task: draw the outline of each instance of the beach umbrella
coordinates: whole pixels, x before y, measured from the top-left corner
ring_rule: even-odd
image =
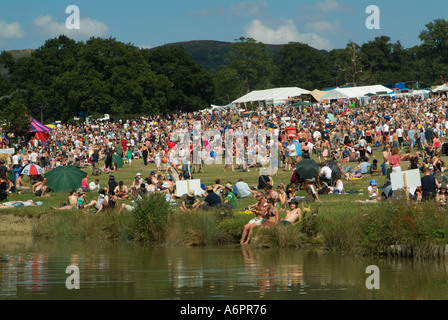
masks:
[[[77,190],[80,186],[85,173],[79,169],[74,166],[70,165],[71,166],[60,166],[50,171],[45,174],[45,178],[47,179],[47,186],[54,192],[68,192],[72,190]]]
[[[119,156],[115,154],[113,156],[113,163],[116,163],[117,167],[118,168],[122,168],[124,166],[124,162],[122,158]]]
[[[341,170],[337,164],[334,160],[328,160],[326,163],[328,167],[332,170],[332,175],[333,173],[336,177],[337,176],[341,177],[342,173]]]
[[[26,165],[21,171],[21,174],[30,176],[35,175],[40,175],[45,173],[44,169],[38,165],[32,164],[28,164],[30,165]]]
[[[320,170],[320,166],[319,165],[315,160],[311,159],[302,159],[296,166],[296,172],[301,178],[306,179],[311,179],[315,177],[319,174]]]

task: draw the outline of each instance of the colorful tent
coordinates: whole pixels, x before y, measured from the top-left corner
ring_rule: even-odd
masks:
[[[38,139],[43,142],[46,142],[49,136],[49,133],[52,129],[44,125],[35,119],[31,117],[30,118],[30,122],[31,120],[30,127],[30,131],[31,133],[35,133],[35,138]]]

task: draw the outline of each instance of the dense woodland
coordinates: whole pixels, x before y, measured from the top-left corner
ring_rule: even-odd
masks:
[[[393,43],[389,37],[383,35],[361,45],[349,41],[345,49],[335,49],[329,52],[320,51],[301,43],[291,43],[280,46],[270,46],[249,38],[241,38],[226,46],[220,46],[218,51],[186,48],[181,45],[167,45],[152,49],[141,49],[133,45],[120,42],[113,38],[93,38],[84,42],[77,42],[64,36],[48,40],[30,56],[14,59],[10,53],[3,51],[0,55],[0,62],[8,72],[0,77],[0,115],[2,122],[11,128],[18,128],[22,115],[28,114],[47,123],[57,120],[71,122],[74,117],[99,116],[108,112],[112,117],[124,119],[142,115],[146,116],[178,112],[187,112],[208,108],[211,104],[224,105],[253,90],[287,86],[296,86],[310,90],[348,85],[387,84],[406,82],[408,87],[428,87],[442,83],[441,76],[448,80],[448,21],[440,19],[427,24],[418,36],[421,44],[411,48],[404,48],[399,41]]]

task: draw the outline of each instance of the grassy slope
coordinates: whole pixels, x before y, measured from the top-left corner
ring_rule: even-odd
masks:
[[[320,196],[322,202],[319,211],[320,214],[329,214],[333,215],[351,213],[359,213],[363,206],[373,206],[376,204],[367,204],[355,203],[356,200],[364,200],[368,199],[367,192],[368,182],[370,178],[368,175],[361,180],[357,181],[347,181],[343,179],[345,190],[357,190],[360,193],[339,195],[324,195]],[[201,183],[206,185],[213,184],[216,178],[220,178],[222,185],[228,181],[236,183],[241,176],[251,187],[257,185],[259,171],[252,168],[250,172],[241,172],[236,169],[233,173],[229,167],[225,173],[223,170],[224,165],[210,165],[205,167],[205,173],[195,173],[194,179],[201,179]],[[9,201],[20,200],[26,200],[43,201],[43,206],[37,207],[6,209],[1,210],[0,214],[12,213],[32,215],[39,215],[51,211],[50,206],[58,206],[62,202],[67,202],[68,193],[51,193],[51,197],[37,198],[29,191],[20,195],[14,194],[8,198]],[[114,173],[117,181],[124,181],[125,184],[130,185],[136,173],[141,172],[145,178],[155,167],[153,163],[145,167],[140,159],[133,160],[132,167],[125,166],[117,172]],[[280,183],[288,184],[292,173],[279,170],[278,176],[273,177],[275,186]],[[255,202],[254,199],[238,199],[236,211],[240,210]],[[108,175],[103,173],[98,177],[102,187],[107,185]],[[92,193],[87,195],[89,201],[97,198],[97,193]],[[384,177],[375,177],[380,187],[384,181]],[[374,154],[381,163],[381,155],[380,151],[375,151]],[[96,177],[89,175],[89,182],[95,179]],[[403,165],[404,170],[410,162],[406,161]],[[297,196],[304,195],[303,191],[298,191]],[[91,169],[84,169],[87,173]],[[312,207],[318,206],[313,204]]]

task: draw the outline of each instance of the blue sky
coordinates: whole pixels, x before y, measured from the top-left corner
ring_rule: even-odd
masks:
[[[295,41],[306,43],[316,48],[328,50],[345,47],[349,40],[361,44],[383,35],[389,36],[393,42],[400,40],[404,47],[408,48],[420,44],[418,36],[427,23],[440,18],[448,20],[448,1],[442,0],[372,0],[274,0],[250,0],[246,1],[226,0],[129,0],[125,1],[109,0],[17,0],[0,2],[0,50],[38,48],[48,39],[63,33],[76,40],[86,41],[90,36],[103,37],[113,37],[120,41],[143,47],[155,47],[168,43],[195,40],[215,40],[232,42],[239,37],[251,37],[264,43],[279,44]],[[70,5],[76,5],[80,11],[80,30],[70,30],[66,29],[66,19],[71,15],[66,13],[66,8]],[[380,30],[369,30],[366,26],[366,20],[371,15],[366,13],[366,8],[370,5],[376,5],[380,10]]]

